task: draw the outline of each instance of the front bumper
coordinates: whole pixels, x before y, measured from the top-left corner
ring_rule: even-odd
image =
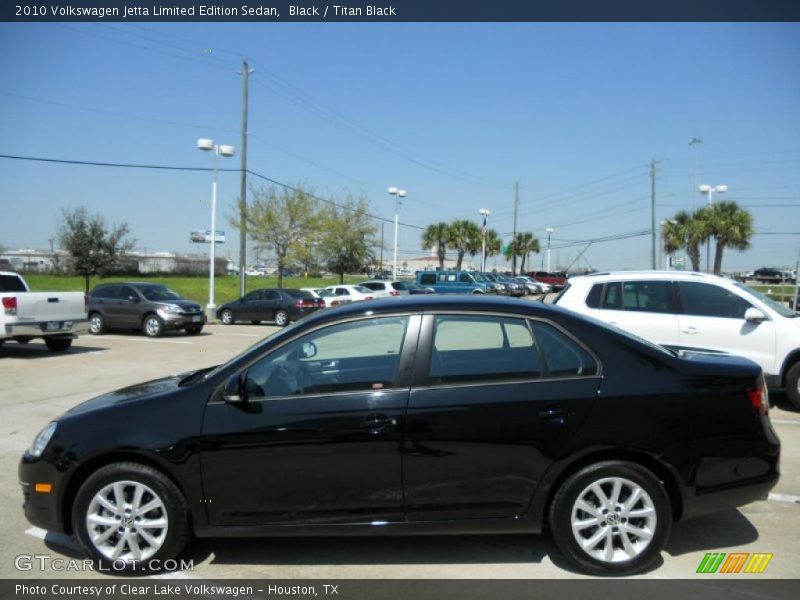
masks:
[[[44,530],[59,533],[67,533],[62,508],[64,476],[49,463],[30,456],[26,452],[23,456],[18,469],[18,476],[23,495],[23,510],[26,518],[31,524]],[[48,483],[52,485],[51,493],[36,492],[36,483]]]
[[[182,329],[188,326],[195,325],[204,325],[207,321],[206,315],[202,313],[185,314],[165,313],[158,313],[164,324],[164,329],[169,330]]]

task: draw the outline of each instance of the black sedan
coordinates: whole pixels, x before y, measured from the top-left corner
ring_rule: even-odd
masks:
[[[252,291],[237,300],[224,304],[217,309],[217,317],[223,325],[232,325],[237,321],[249,321],[256,324],[266,320],[273,321],[278,326],[282,327],[321,308],[325,308],[325,302],[307,291],[295,289],[285,289],[279,288],[269,289],[265,288]]]
[[[759,366],[744,359],[718,355],[676,354],[560,308],[493,297],[410,296],[348,305],[320,312],[277,333],[221,366],[129,387],[82,403],[45,427],[22,458],[19,471],[27,520],[44,529],[75,534],[84,551],[97,561],[140,570],[178,554],[193,532],[197,537],[430,533],[539,533],[547,523],[562,554],[587,573],[622,575],[649,569],[658,559],[674,521],[763,499],[777,482],[780,444],[769,422],[767,392]]]

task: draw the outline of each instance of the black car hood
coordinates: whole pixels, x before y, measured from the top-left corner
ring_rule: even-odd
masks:
[[[179,306],[186,311],[193,312],[202,311],[202,307],[198,303],[188,300],[183,299],[179,300],[159,301],[157,303],[164,304],[174,304]]]
[[[157,379],[129,386],[88,400],[68,410],[63,416],[71,416],[108,408],[113,406],[136,401],[145,401],[160,397],[179,388],[179,383],[193,373],[190,372]]]

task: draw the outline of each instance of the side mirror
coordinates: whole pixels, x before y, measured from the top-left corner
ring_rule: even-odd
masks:
[[[237,373],[229,377],[226,383],[223,393],[223,401],[230,403],[243,403],[247,402],[247,395],[243,383],[243,377]]]
[[[317,353],[317,349],[316,345],[312,342],[304,342],[301,348],[302,358],[309,359],[314,357]]]
[[[747,322],[754,323],[759,323],[764,321],[768,318],[763,312],[756,308],[751,307],[746,310],[744,317]]]

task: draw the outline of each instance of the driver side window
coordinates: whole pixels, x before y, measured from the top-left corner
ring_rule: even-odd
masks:
[[[393,316],[368,319],[338,324],[315,331],[292,341],[253,364],[247,371],[246,388],[249,397],[255,399],[308,394],[389,389],[394,386],[395,374],[408,323],[408,316]]]

